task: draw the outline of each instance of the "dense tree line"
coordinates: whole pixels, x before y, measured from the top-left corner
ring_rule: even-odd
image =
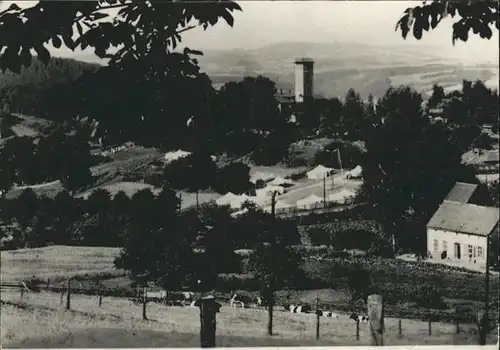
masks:
[[[70,191],[75,191],[92,183],[93,179],[89,168],[101,159],[90,154],[89,137],[88,130],[81,127],[74,128],[70,131],[62,127],[54,130],[49,134],[36,139],[27,136],[19,137],[15,136],[7,140],[0,152],[0,190],[4,192],[13,186],[30,185],[60,180],[66,189]]]
[[[53,57],[46,66],[40,60],[35,58],[30,66],[22,68],[18,75],[8,70],[0,74],[0,109],[4,110],[8,110],[15,113],[23,113],[53,120],[68,118],[73,117],[76,110],[72,109],[70,96],[74,90],[69,88],[75,81],[87,72],[91,73],[96,71],[100,66],[98,65],[69,59]]]
[[[134,278],[140,279],[145,273],[152,280],[171,289],[185,282],[189,276],[203,276],[205,284],[215,283],[217,273],[240,273],[240,263],[234,251],[238,249],[256,249],[262,244],[276,241],[280,243],[281,254],[288,256],[287,246],[299,244],[300,240],[295,226],[284,221],[273,219],[270,215],[254,209],[237,218],[232,218],[229,208],[209,204],[182,212],[179,211],[180,200],[173,191],[165,188],[156,196],[148,190],[139,191],[129,199],[122,191],[113,197],[105,190],[96,190],[86,198],[74,198],[67,192],[61,192],[52,199],[45,197],[38,198],[31,189],[27,189],[16,199],[2,199],[0,211],[4,248],[36,247],[50,245],[70,245],[122,247],[122,251],[116,262],[117,267],[129,270]]]
[[[199,73],[199,68],[193,68],[192,76],[173,75],[166,79],[158,77],[151,70],[135,66],[126,71],[111,66],[98,69],[94,66],[71,60],[53,59],[46,68],[37,59],[27,68],[23,68],[21,75],[0,87],[5,109],[16,104],[16,110],[59,121],[67,121],[76,116],[88,116],[100,123],[95,136],[110,144],[134,141],[139,144],[169,149],[178,148],[215,154],[225,153],[236,158],[252,153],[251,159],[261,165],[273,165],[287,158],[289,144],[307,135],[316,134],[330,137],[335,136],[352,141],[359,140],[365,141],[385,117],[383,113],[376,113],[377,106],[371,97],[366,102],[351,88],[342,102],[338,99],[319,99],[290,112],[285,109],[281,112],[276,96],[275,83],[265,77],[245,78],[238,82],[228,82],[218,92],[214,89],[207,75]],[[494,128],[498,128],[497,91],[486,88],[481,81],[472,82],[464,81],[462,90],[446,93],[442,87],[435,85],[428,103],[428,110],[440,108],[448,126],[455,129],[465,151],[472,147],[478,148],[491,142],[481,134],[480,126],[485,123],[493,124]],[[171,65],[188,66],[192,64],[180,56],[169,57]],[[20,91],[25,88],[34,89],[32,93],[24,95]],[[296,115],[296,123],[289,123],[291,113]],[[134,106],[128,106],[128,100],[138,101]]]
[[[239,194],[246,193],[255,187],[250,181],[250,167],[244,163],[236,162],[232,162],[219,168],[209,154],[200,152],[195,152],[188,156],[174,161],[165,166],[163,173],[163,184],[179,190],[198,191],[210,189],[214,190],[219,193],[226,193],[230,191]]]

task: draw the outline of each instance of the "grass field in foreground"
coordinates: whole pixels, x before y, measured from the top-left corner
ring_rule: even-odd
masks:
[[[65,347],[116,347],[199,347],[199,310],[195,308],[166,307],[158,304],[148,304],[147,311],[149,321],[141,320],[141,306],[121,298],[104,298],[102,308],[98,307],[97,297],[78,295],[71,295],[71,311],[65,311],[58,294],[43,292],[38,294],[31,293],[22,307],[6,304],[2,306],[2,329],[1,340],[4,347]],[[224,305],[217,317],[217,346],[257,346],[370,345],[369,325],[365,323],[360,324],[360,341],[356,340],[356,325],[345,315],[339,319],[321,318],[320,341],[315,340],[315,316],[311,314],[293,314],[276,310],[274,318],[274,336],[270,337],[266,336],[267,314],[264,310],[252,309],[233,309]],[[386,329],[384,337],[384,345],[453,345],[477,345],[477,335],[473,334],[473,326],[461,325],[461,334],[455,334],[455,326],[451,324],[432,323],[432,335],[428,335],[428,324],[424,322],[406,319],[402,321],[403,336],[399,340],[398,331],[398,323],[397,319],[385,318]],[[2,294],[2,300],[13,303],[20,303],[19,293],[8,293]],[[489,336],[489,344],[496,343],[496,333]]]
[[[105,276],[109,277],[126,275],[124,271],[115,269],[113,261],[119,252],[119,248],[94,247],[50,246],[46,247],[33,249],[22,249],[10,251],[4,251],[0,252],[1,262],[1,275],[2,279],[11,281],[18,280],[27,280],[34,277],[45,280],[49,279],[54,280],[68,277],[79,276]]]

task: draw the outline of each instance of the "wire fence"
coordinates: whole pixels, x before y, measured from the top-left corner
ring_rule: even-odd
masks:
[[[187,322],[186,326],[196,332],[200,328],[199,308],[189,304],[184,307],[172,307],[163,302],[156,302],[142,298],[132,291],[121,295],[108,292],[104,289],[74,288],[69,288],[60,286],[46,287],[28,291],[14,288],[2,289],[2,304],[9,304],[21,307],[56,311],[63,310],[70,310],[81,315],[91,315],[112,320],[114,322],[141,322],[141,320],[153,320],[167,323],[178,319]],[[370,320],[356,316],[346,310],[331,310],[317,298],[315,304],[305,313],[300,311],[297,306],[285,309],[281,304],[274,307],[274,324],[277,329],[286,332],[296,328],[300,336],[310,339],[329,339],[333,341],[340,338],[364,345],[370,338]],[[445,340],[454,343],[475,344],[478,333],[477,325],[456,321],[452,323],[439,322],[430,318],[426,320],[386,317],[384,321],[384,332],[387,344],[395,344],[422,338],[431,343],[441,343]],[[223,306],[217,317],[222,321],[221,332],[238,336],[244,330],[239,326],[264,329],[267,322],[267,308],[255,305],[246,305],[243,309],[230,307],[228,297],[216,296]]]

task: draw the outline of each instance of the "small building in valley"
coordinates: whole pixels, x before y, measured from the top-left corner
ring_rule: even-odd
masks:
[[[497,208],[482,206],[470,203],[478,186],[471,184],[457,183],[440,206],[427,225],[427,243],[428,257],[433,260],[440,260],[452,262],[465,267],[474,266],[485,269],[488,241],[491,235],[498,234],[500,213]]]

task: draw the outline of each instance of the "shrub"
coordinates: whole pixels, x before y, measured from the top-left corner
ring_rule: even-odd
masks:
[[[155,187],[162,187],[163,183],[163,178],[161,174],[157,173],[148,173],[144,179],[145,184],[149,184]]]
[[[209,154],[199,153],[193,153],[188,156],[173,161],[165,167],[163,175],[164,182],[171,187],[177,189],[185,189],[194,191],[199,190],[203,190],[215,184],[217,173],[217,168],[215,163],[212,159]]]
[[[249,273],[250,274],[219,274],[217,277],[216,286],[216,290],[222,292],[228,292],[239,289],[251,291],[260,290],[260,282],[258,278],[253,274]]]
[[[429,305],[435,308],[443,307],[438,297],[483,301],[484,293],[484,276],[479,273],[468,271],[463,269],[422,262],[411,262],[395,259],[352,258],[348,259],[335,258],[330,260],[323,260],[319,261],[312,259],[307,260],[304,265],[304,270],[310,279],[322,281],[330,288],[338,287],[343,288],[347,287],[347,277],[350,266],[357,264],[369,272],[372,282],[372,291],[379,293],[393,300],[418,302],[424,304],[423,298],[427,298],[431,300]],[[492,295],[498,294],[498,278],[496,277],[490,281]],[[428,292],[435,289],[437,292]]]
[[[300,157],[294,154],[291,154],[286,157],[285,158],[284,162],[286,166],[290,168],[299,167],[303,167],[308,165],[308,161],[306,158]]]
[[[305,178],[307,173],[306,171],[302,171],[302,172],[295,173],[285,177],[287,178],[285,179],[291,179],[289,180],[296,181]]]
[[[335,141],[331,143],[324,147],[324,149],[317,152],[314,157],[314,165],[319,165],[320,164],[329,167],[340,168],[340,163],[339,165],[336,149],[340,150],[342,165],[345,168],[352,168],[358,165],[362,162],[362,158],[363,154],[361,150],[357,147],[352,144],[348,143]]]
[[[353,249],[357,249],[368,252],[372,255],[383,256],[392,256],[392,249],[390,243],[384,236],[381,226],[377,222],[366,220],[345,220],[331,223],[303,226],[299,226],[299,231],[302,237],[308,236],[313,245],[318,245],[333,246],[336,250]]]
[[[266,187],[267,185],[266,181],[262,179],[257,179],[255,184],[255,188],[257,189],[261,189]]]
[[[217,179],[216,183],[214,187],[218,192],[222,193],[231,192],[239,194],[244,193],[250,190],[253,186],[250,182],[250,176],[249,174],[250,170],[249,166],[243,163],[235,162],[236,163],[231,163],[222,168],[218,170],[217,175]]]

